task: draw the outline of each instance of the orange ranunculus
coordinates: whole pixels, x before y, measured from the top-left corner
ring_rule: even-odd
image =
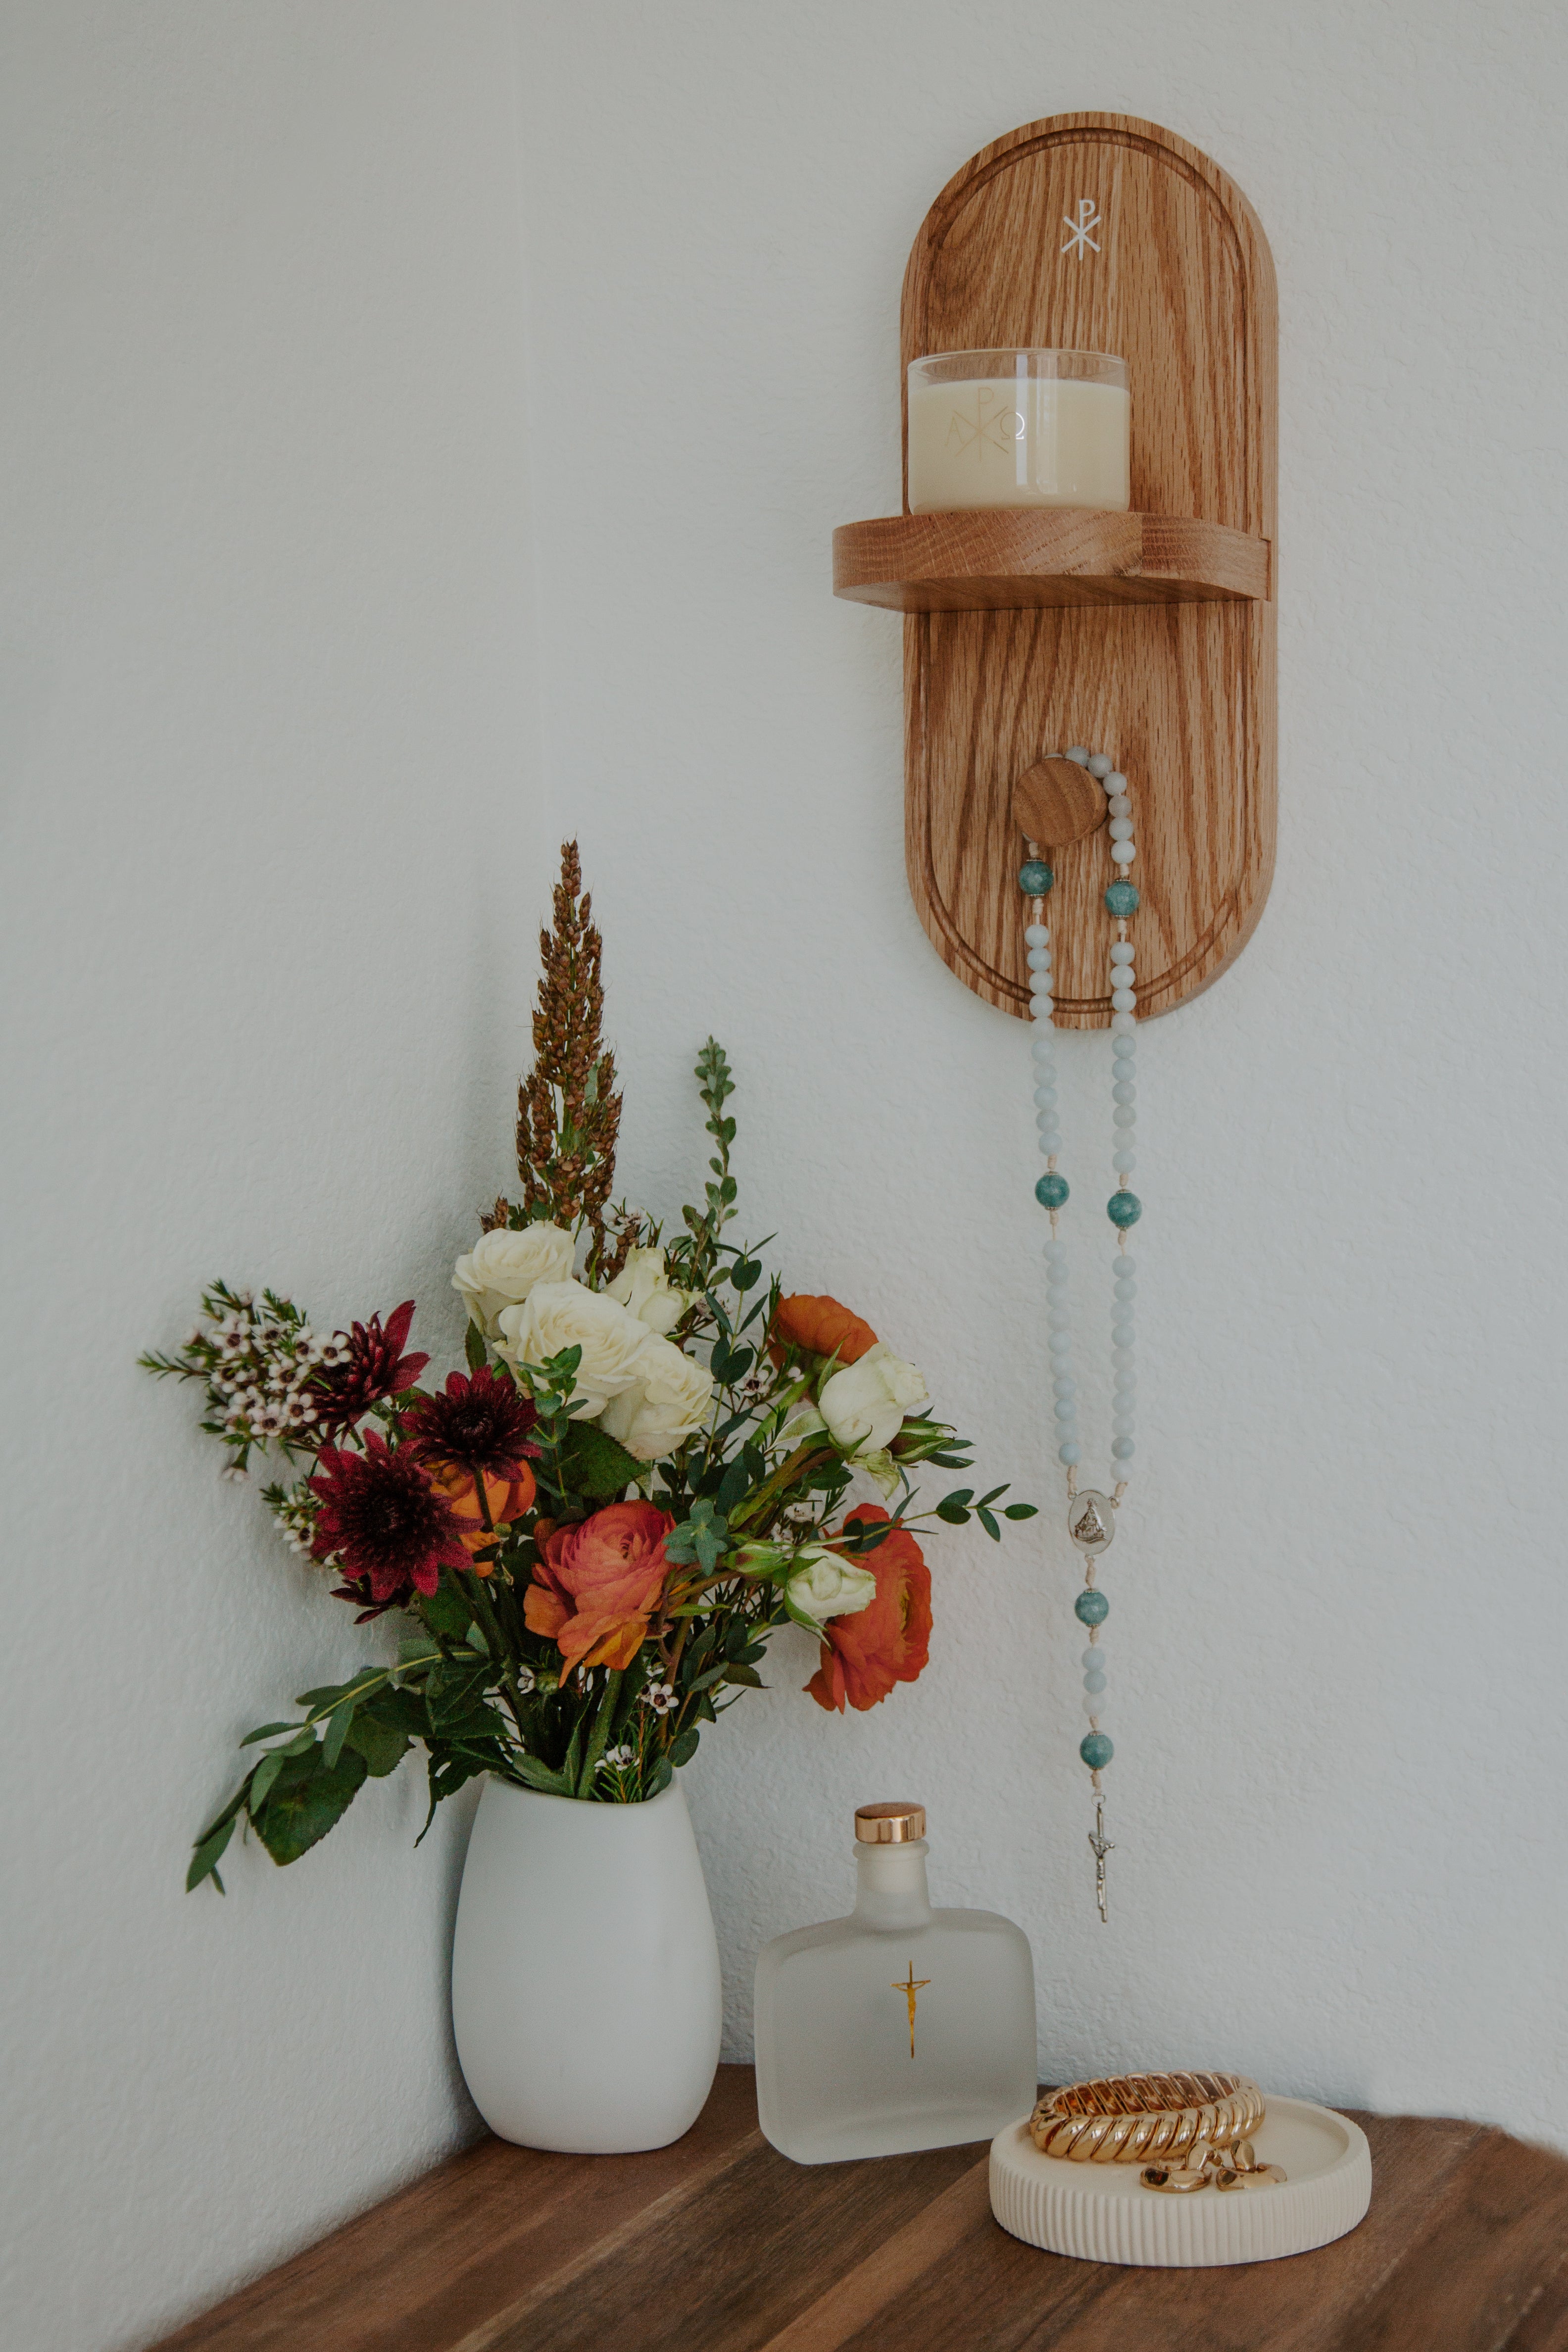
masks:
[[[796,1294],[781,1298],[770,1330],[769,1349],[775,1364],[782,1364],[786,1346],[791,1344],[826,1357],[836,1357],[842,1366],[854,1363],[877,1343],[877,1334],[865,1321],[831,1297],[824,1295]]]
[[[525,1598],[525,1620],[531,1631],[557,1641],[569,1668],[603,1664],[618,1670],[629,1665],[642,1642],[668,1570],[663,1542],[675,1525],[674,1517],[646,1500],[610,1504],[583,1522],[559,1527],[548,1537]]]
[[[856,1556],[858,1564],[871,1570],[877,1580],[877,1598],[859,1613],[829,1621],[824,1625],[821,1665],[805,1687],[823,1707],[842,1712],[847,1703],[863,1712],[885,1698],[896,1681],[914,1681],[926,1665],[931,1621],[930,1573],[916,1540],[900,1527],[871,1550]],[[847,1516],[845,1528],[885,1523],[890,1515],[879,1506],[860,1506]]]
[[[495,1543],[497,1531],[522,1515],[535,1499],[536,1481],[529,1465],[521,1463],[514,1478],[484,1474],[484,1486],[490,1523],[488,1527],[480,1507],[476,1480],[469,1472],[452,1465],[436,1464],[426,1465],[429,1484],[449,1502],[463,1546],[473,1555]],[[474,1559],[475,1572],[484,1578],[492,1573],[493,1561]]]

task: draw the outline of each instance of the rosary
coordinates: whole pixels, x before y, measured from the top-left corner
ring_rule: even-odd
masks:
[[[1036,1197],[1049,1213],[1051,1237],[1045,1246],[1048,1348],[1051,1360],[1058,1460],[1066,1470],[1068,1537],[1083,1559],[1085,1583],[1074,1604],[1089,1643],[1082,1654],[1083,1709],[1089,1724],[1078,1750],[1090,1775],[1096,1822],[1088,1841],[1094,1857],[1099,1916],[1107,1920],[1106,1856],[1114,1848],[1105,1836],[1102,1774],[1114,1755],[1113,1742],[1100,1722],[1106,1705],[1106,1653],[1100,1635],[1110,1604],[1095,1581],[1097,1561],[1111,1544],[1134,1454],[1135,1374],[1133,1308],[1137,1265],[1127,1250],[1127,1234],[1142,1214],[1142,1202],[1126,1182],[1135,1167],[1136,1077],[1135,971],[1127,922],[1139,907],[1139,894],[1126,873],[1135,856],[1128,782],[1108,756],[1072,746],[1063,756],[1088,771],[1107,794],[1113,877],[1103,896],[1116,934],[1110,947],[1113,1054],[1113,1166],[1116,1186],[1106,1205],[1116,1236],[1111,1326],[1113,1391],[1111,1492],[1078,1486],[1078,1469],[1083,1455],[1078,1428],[1066,1244],[1058,1236],[1058,1219],[1070,1190],[1057,1166],[1061,1142],[1057,1095],[1050,935],[1042,917],[1054,876],[1031,842],[1017,880],[1031,911],[1025,933],[1030,978],[1037,1127],[1047,1171],[1036,1182]]]

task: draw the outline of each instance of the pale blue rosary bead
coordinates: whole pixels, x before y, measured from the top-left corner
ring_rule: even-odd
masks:
[[[1072,1397],[1062,1397],[1057,1402],[1054,1408],[1055,1417],[1061,1422],[1077,1422],[1076,1402]]]
[[[1052,958],[1050,950],[1044,946],[1028,949],[1026,959],[1027,967],[1032,971],[1043,971],[1051,970]]]
[[[1090,763],[1090,755],[1087,747],[1081,746],[1073,746],[1068,748],[1065,754],[1068,759],[1081,766],[1089,767]]]
[[[1122,1435],[1113,1439],[1111,1448],[1112,1454],[1118,1461],[1131,1459],[1135,1453],[1135,1445],[1131,1436]]]
[[[1137,1283],[1134,1276],[1118,1274],[1113,1286],[1114,1297],[1116,1301],[1130,1301],[1137,1296]]]
[[[1089,756],[1085,763],[1090,774],[1101,781],[1113,772],[1113,761],[1102,752]]]
[[[1085,1671],[1089,1671],[1099,1664],[1103,1672],[1108,1654],[1104,1647],[1099,1644],[1087,1645],[1081,1654],[1080,1664]]]
[[[1135,1033],[1136,1024],[1132,1013],[1118,1009],[1113,1011],[1110,1026],[1113,1034],[1131,1037]]]
[[[1113,1108],[1112,1118],[1114,1126],[1119,1129],[1126,1129],[1135,1128],[1137,1121],[1136,1108],[1132,1103],[1118,1102]]]
[[[1067,1245],[1059,1239],[1053,1237],[1043,1244],[1041,1253],[1047,1264],[1065,1265],[1068,1259]]]
[[[1133,944],[1127,940],[1117,940],[1111,944],[1110,950],[1110,959],[1112,963],[1127,963],[1133,960],[1134,950]]]
[[[1032,1017],[1037,1021],[1049,1022],[1054,1007],[1053,1001],[1049,995],[1037,995],[1032,997],[1030,1007]]]
[[[1128,782],[1126,776],[1120,772],[1113,769],[1108,769],[1102,779],[1104,787],[1108,794],[1112,793],[1121,794],[1126,793]]]
[[[1124,792],[1119,792],[1110,794],[1108,800],[1108,808],[1111,817],[1124,819],[1130,816],[1131,806],[1131,800]],[[1113,779],[1108,778],[1105,782],[1109,785]]]
[[[1070,1467],[1078,1465],[1081,1458],[1081,1446],[1075,1441],[1070,1441],[1058,1446],[1058,1460],[1066,1465]]]
[[[1081,1703],[1084,1714],[1093,1722],[1104,1712],[1105,1694],[1103,1690],[1085,1693]]]
[[[1112,1340],[1117,1346],[1129,1347],[1133,1344],[1135,1334],[1133,1322],[1127,1320],[1117,1320],[1112,1327]]]
[[[1030,948],[1041,948],[1048,945],[1050,934],[1047,926],[1036,922],[1026,927],[1025,935],[1026,945]]]
[[[1045,1083],[1036,1088],[1034,1095],[1034,1102],[1038,1108],[1047,1108],[1056,1107],[1058,1097],[1058,1091],[1055,1083]]]
[[[1119,1276],[1131,1274],[1137,1270],[1138,1261],[1134,1252],[1117,1250],[1111,1257],[1112,1275]]]
[[[1133,832],[1133,824],[1130,815],[1124,813],[1113,813],[1109,819],[1109,832],[1112,841],[1123,841],[1131,838]]]
[[[1047,1331],[1054,1334],[1066,1334],[1070,1328],[1070,1318],[1063,1307],[1053,1307],[1047,1309]]]
[[[1113,1103],[1120,1105],[1132,1105],[1136,1099],[1136,1086],[1131,1079],[1115,1081],[1112,1089]]]
[[[1135,1153],[1130,1150],[1119,1149],[1113,1158],[1113,1170],[1119,1180],[1123,1180],[1135,1171],[1137,1164]]]
[[[1083,1686],[1088,1691],[1103,1691],[1107,1684],[1107,1676],[1098,1653],[1092,1653],[1092,1664],[1084,1671]]]
[[[1119,987],[1112,992],[1111,1000],[1115,1013],[1132,1013],[1136,1005],[1136,996],[1133,989]]]

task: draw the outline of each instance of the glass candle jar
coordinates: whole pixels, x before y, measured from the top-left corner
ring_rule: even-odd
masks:
[[[908,488],[910,511],[918,513],[999,507],[1085,507],[1125,512],[1130,503],[1130,401],[1124,360],[1094,352],[1032,349],[973,351],[928,355],[910,363],[908,390]]]

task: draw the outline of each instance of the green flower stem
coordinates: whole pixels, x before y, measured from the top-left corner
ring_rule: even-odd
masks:
[[[740,1528],[756,1528],[759,1517],[771,1512],[781,1502],[784,1492],[806,1473],[837,1455],[837,1448],[809,1441],[800,1445],[758,1489],[749,1501],[729,1516],[731,1533]]]
[[[523,1718],[521,1695],[516,1681],[515,1666],[509,1655],[510,1647],[482,1580],[475,1571],[453,1571],[470,1605],[480,1619],[492,1646],[492,1655],[498,1666],[510,1711],[516,1726],[520,1745],[527,1751],[528,1737]]]

